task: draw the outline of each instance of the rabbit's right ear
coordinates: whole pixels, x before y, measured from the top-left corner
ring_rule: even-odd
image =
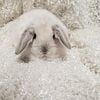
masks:
[[[71,49],[71,45],[69,41],[69,37],[65,34],[67,34],[63,29],[61,26],[57,25],[53,25],[52,28],[53,32],[61,42],[63,45],[69,49]]]
[[[34,28],[29,28],[25,30],[21,37],[18,45],[15,51],[16,56],[17,55],[21,53],[25,48],[32,45],[33,41],[34,38],[35,40],[36,36],[36,35],[34,31]]]

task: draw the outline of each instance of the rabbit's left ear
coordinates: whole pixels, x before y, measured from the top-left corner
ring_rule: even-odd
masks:
[[[55,34],[62,43],[63,45],[69,49],[71,49],[71,45],[69,41],[69,36],[68,38],[67,33],[64,33],[66,32],[62,29],[64,28],[59,27],[61,26],[55,25],[53,26],[52,27],[53,33]]]
[[[24,49],[32,45],[34,37],[36,37],[34,31],[34,29],[33,28],[29,28],[25,30],[21,37],[18,45],[15,51],[15,54],[19,55],[17,54],[19,54],[24,50],[26,50]]]

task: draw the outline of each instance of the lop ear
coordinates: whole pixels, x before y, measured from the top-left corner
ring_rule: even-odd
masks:
[[[24,49],[32,45],[34,36],[35,36],[34,29],[33,28],[29,28],[25,30],[21,37],[17,47],[15,51],[16,56],[17,55],[21,53]]]
[[[66,35],[69,33],[64,33],[66,32],[62,29],[64,28],[59,27],[61,26],[55,25],[53,26],[52,27],[53,33],[54,33],[64,46],[68,48],[69,49],[71,49],[71,46],[69,41],[69,37]]]

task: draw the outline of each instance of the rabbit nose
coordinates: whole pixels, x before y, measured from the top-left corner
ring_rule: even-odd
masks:
[[[42,48],[42,52],[43,54],[47,54],[48,50],[48,47],[47,46],[43,46]]]

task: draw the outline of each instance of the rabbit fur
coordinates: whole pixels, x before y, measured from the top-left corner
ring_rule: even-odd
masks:
[[[20,36],[19,44],[18,42],[16,48],[15,53],[16,55],[20,55],[21,60],[25,61],[23,62],[28,62],[30,61],[30,57],[34,56],[34,57],[42,59],[64,58],[66,55],[66,48],[71,49],[70,40],[69,41],[68,31],[67,27],[52,13],[47,10],[43,9],[35,9],[31,11],[22,15],[19,19],[23,19],[23,20],[28,22],[27,25],[27,26]]]

